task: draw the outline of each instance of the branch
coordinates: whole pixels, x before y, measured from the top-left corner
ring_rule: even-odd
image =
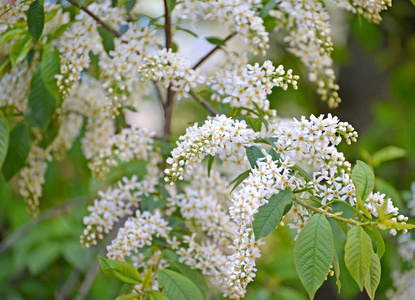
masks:
[[[219,45],[215,47],[208,53],[197,62],[192,68],[192,69],[196,69],[197,68],[203,63],[213,54],[219,49],[221,48],[221,45]],[[224,42],[225,43],[235,36],[236,34],[236,32],[234,32],[229,35],[223,40]]]
[[[201,97],[198,95],[192,90],[190,90],[189,94],[201,104],[204,108],[209,111],[212,116],[220,115],[219,114],[219,112],[218,112],[208,103]]]
[[[90,16],[95,20],[107,30],[113,34],[114,36],[118,38],[121,37],[121,34],[101,19],[96,15],[90,11],[87,7],[83,6],[79,6],[76,0],[67,0],[68,2],[84,11],[86,13]]]

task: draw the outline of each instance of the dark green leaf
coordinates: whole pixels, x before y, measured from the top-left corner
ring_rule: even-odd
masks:
[[[269,153],[271,156],[274,162],[275,161],[276,161],[280,159],[280,156],[274,148],[271,148],[269,152]]]
[[[57,50],[50,46],[46,46],[42,54],[41,69],[41,74],[45,87],[50,94],[55,98],[55,100],[59,101],[61,97],[55,76],[60,73],[60,59],[59,54]]]
[[[118,3],[118,0],[111,0],[112,6],[113,7],[117,7]]]
[[[214,37],[206,37],[205,39],[210,43],[217,46],[222,46],[226,44],[227,43],[220,38]]]
[[[166,2],[169,14],[171,14],[171,13],[174,9],[177,3],[177,0],[166,0]]]
[[[257,132],[261,131],[262,125],[262,123],[260,119],[259,118],[255,118],[247,116],[245,120],[246,120],[246,122],[253,130]]]
[[[141,202],[141,204],[142,210],[151,212],[158,208],[165,206],[167,204],[167,200],[163,198],[164,199],[158,199],[157,201],[155,200],[153,195],[148,195],[150,196],[143,196]]]
[[[376,290],[379,284],[381,275],[381,266],[379,256],[372,252],[371,257],[371,262],[369,270],[365,279],[364,286],[370,298],[370,299],[374,300],[375,296]]]
[[[4,72],[5,72],[10,63],[10,59],[8,57],[0,67],[0,77],[3,73]]]
[[[3,117],[1,117],[0,120],[0,168],[1,168],[6,157],[7,151],[9,144],[9,134],[7,120]]]
[[[83,5],[85,1],[86,0],[76,0],[77,3],[80,7],[83,6]]]
[[[110,51],[114,50],[114,37],[108,30],[101,26],[97,28],[99,29],[98,30],[99,34],[103,40],[103,46],[108,55]]]
[[[269,202],[259,207],[258,213],[255,214],[254,219],[252,224],[255,237],[255,241],[270,234],[278,225],[281,221],[283,217],[290,209],[292,205],[292,191],[288,189],[281,191],[277,194],[272,195],[268,200]]]
[[[2,171],[4,178],[8,181],[15,175],[19,172],[19,170],[23,167],[30,149],[31,141],[30,131],[28,125],[25,123],[20,123],[11,131],[9,141],[9,146],[6,157],[2,167]]]
[[[244,180],[248,177],[251,171],[252,170],[246,170],[246,171],[242,173],[231,182],[228,187],[232,185],[235,181],[235,184],[231,191],[232,193],[234,189]]]
[[[33,2],[32,2],[27,13],[27,16],[28,30],[32,36],[35,42],[36,41],[37,42],[41,36],[43,31],[45,19],[45,15],[43,5],[41,1],[37,0]]]
[[[15,43],[13,45],[11,49],[9,57],[12,64],[12,66],[14,66],[23,60],[27,55],[30,49],[30,48],[32,42],[32,38],[30,35],[26,35]]]
[[[385,252],[385,243],[379,231],[376,227],[363,227],[366,232],[367,233],[374,239],[376,243],[377,250],[376,252],[379,257],[379,259],[382,258],[382,257]]]
[[[47,127],[55,110],[57,104],[54,98],[47,90],[44,84],[41,74],[40,68],[39,67],[32,77],[31,87],[28,104],[25,113],[26,118],[29,123],[30,124],[43,130]]]
[[[177,27],[177,30],[180,30],[190,34],[191,35],[197,38],[198,38],[198,35],[192,31],[188,29],[180,27]]]
[[[127,262],[109,259],[104,258],[100,256],[98,258],[102,270],[104,274],[110,277],[129,284],[138,284],[143,281],[138,271],[134,268],[135,267]]]
[[[250,164],[252,168],[255,168],[257,165],[257,160],[264,157],[264,155],[259,148],[255,146],[250,146],[252,147],[246,147],[246,154],[248,158]]]
[[[180,300],[204,300],[203,296],[200,291],[197,287],[191,280],[180,274],[176,272],[166,269],[158,271],[158,281],[159,285],[163,288],[163,292],[169,299]]]
[[[211,170],[215,157],[210,155],[208,157],[208,164],[207,168],[208,172],[208,177],[210,177]]]
[[[360,290],[363,290],[364,281],[369,270],[371,262],[371,255],[373,251],[372,247],[372,243],[370,238],[360,226],[355,226],[347,233],[347,239],[345,247],[345,263],[348,270],[351,275],[356,282],[359,286]]]
[[[134,7],[136,3],[136,0],[128,0],[126,1],[124,6],[125,6],[127,12],[129,13]]]
[[[147,293],[144,299],[145,300],[170,300],[164,294],[159,291],[153,290]]]
[[[316,291],[321,286],[328,274],[333,258],[334,242],[331,227],[325,216],[321,214],[315,214],[302,230],[299,235],[294,247],[294,259],[297,271],[300,278],[311,299],[313,299]]]

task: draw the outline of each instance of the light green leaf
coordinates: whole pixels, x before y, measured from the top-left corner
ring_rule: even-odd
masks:
[[[370,238],[368,234],[359,226],[354,226],[348,233],[345,248],[345,263],[348,270],[352,277],[356,282],[359,286],[360,290],[363,290],[363,284],[370,267],[371,259],[371,255],[373,251],[372,247],[372,243]]]
[[[231,191],[231,194],[235,189],[241,183],[248,177],[251,172],[251,170],[249,169],[239,175],[230,183],[228,187],[235,183]]]
[[[245,120],[248,125],[256,132],[262,131],[261,130],[262,126],[262,122],[259,118],[255,118],[247,116]],[[265,141],[267,142],[266,139]]]
[[[277,194],[272,195],[268,200],[269,202],[259,207],[258,213],[254,214],[254,219],[252,224],[255,236],[255,241],[270,234],[278,225],[283,217],[290,209],[292,205],[292,191],[288,189],[281,191]]]
[[[377,250],[376,252],[379,257],[380,260],[385,252],[385,243],[378,229],[375,227],[369,226],[371,227],[364,227],[364,230],[374,239],[376,243]]]
[[[338,288],[338,293],[340,294],[341,289],[340,272],[340,267],[339,262],[337,256],[337,254],[335,250],[333,250],[334,255],[333,258],[333,265],[336,278],[336,284]]]
[[[48,92],[44,84],[41,74],[40,68],[38,68],[34,74],[32,78],[31,87],[28,104],[25,112],[25,116],[30,125],[37,127],[43,130],[47,127],[57,106],[56,101],[52,95]]]
[[[375,299],[375,293],[380,281],[381,273],[381,266],[379,256],[372,252],[371,257],[371,262],[369,271],[365,279],[364,286],[370,298],[373,300]]]
[[[210,43],[216,46],[222,46],[226,44],[226,42],[222,40],[224,39],[222,39],[217,37],[206,37],[205,39]]]
[[[311,299],[313,299],[316,291],[321,286],[328,274],[333,258],[334,242],[331,227],[325,216],[320,214],[315,214],[300,233],[294,247],[294,259],[297,271],[300,278]]]
[[[375,183],[375,178],[374,174],[372,170],[367,164],[362,161],[357,160],[356,165],[353,169],[352,174],[352,179],[354,184],[356,188],[356,192],[360,195],[361,199],[364,201],[373,190]]]
[[[0,77],[3,74],[9,65],[10,63],[10,58],[7,58],[0,67]]]
[[[298,172],[302,177],[308,181],[312,181],[312,177],[303,169],[300,167],[296,165],[295,165],[290,168],[294,171],[298,171]]]
[[[9,135],[8,126],[6,118],[2,117],[0,119],[0,168],[1,168],[6,157],[7,151],[9,144]]]
[[[166,2],[169,14],[171,14],[171,13],[174,9],[177,3],[177,0],[166,0]]]
[[[56,75],[60,73],[60,61],[59,52],[51,46],[46,46],[42,54],[41,69],[41,74],[45,87],[50,94],[60,103],[61,94],[59,93],[59,89],[57,85],[57,81],[55,78]]]
[[[30,131],[28,125],[25,123],[20,123],[11,131],[9,141],[9,146],[5,161],[4,162],[2,167],[2,171],[4,178],[8,181],[15,175],[19,172],[22,167],[23,167],[30,149],[31,141]]]
[[[11,40],[18,35],[22,35],[24,33],[28,34],[27,33],[27,31],[25,29],[21,28],[12,28],[8,30],[0,35],[0,45]]]
[[[153,265],[150,265],[150,267],[143,281],[142,286],[142,290],[144,290],[148,287],[151,282],[152,275],[153,271]]]
[[[280,2],[282,1],[280,0],[269,0],[262,8],[260,11],[260,16],[261,18],[265,18],[268,14],[270,10],[274,9],[276,5]]]
[[[138,271],[134,268],[135,267],[127,262],[109,259],[104,258],[100,256],[98,258],[102,270],[104,274],[110,277],[129,284],[138,284],[143,281]]]
[[[27,13],[28,30],[36,42],[38,41],[42,34],[44,26],[45,18],[44,8],[42,2],[38,0],[32,2]]]
[[[129,293],[131,294],[126,294],[118,296],[115,300],[131,300],[140,299],[140,295],[136,293]]]
[[[148,292],[145,297],[144,300],[169,300],[166,296],[159,291],[153,290],[149,292]]]
[[[12,66],[14,66],[23,60],[27,55],[30,49],[32,41],[32,37],[30,35],[26,35],[15,43],[13,45],[11,49],[9,57],[11,62]]]
[[[388,161],[397,159],[405,157],[406,153],[404,149],[394,146],[388,146],[386,147],[381,149],[372,155],[372,164],[375,168],[385,161]]]
[[[257,160],[260,158],[264,157],[264,155],[259,148],[255,146],[250,146],[252,147],[246,147],[246,154],[248,158],[250,164],[252,168],[255,168],[257,165]]]
[[[202,300],[204,299],[202,294],[195,284],[191,280],[180,274],[176,272],[166,269],[158,271],[158,281],[159,285],[163,288],[163,292],[169,299],[180,300]]]

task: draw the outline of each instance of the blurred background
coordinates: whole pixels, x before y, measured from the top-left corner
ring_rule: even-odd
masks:
[[[374,168],[377,179],[376,189],[389,195],[404,214],[410,214],[407,204],[413,197],[410,188],[415,178],[415,6],[409,1],[394,1],[392,8],[382,14],[383,20],[380,25],[369,24],[365,19],[335,10],[331,12],[333,27],[334,52],[333,56],[342,102],[337,109],[329,110],[316,94],[314,85],[306,80],[307,72],[298,59],[284,51],[283,39],[276,33],[272,38],[269,57],[252,57],[251,61],[261,62],[266,59],[293,69],[295,74],[302,74],[298,90],[283,91],[276,89],[270,97],[271,103],[281,117],[298,117],[311,114],[331,113],[352,124],[359,133],[358,143],[342,148],[348,161],[364,160]],[[66,159],[52,163],[48,168],[41,206],[41,213],[38,219],[31,219],[23,201],[18,195],[16,178],[9,185],[0,177],[0,299],[115,299],[122,288],[119,283],[102,275],[97,264],[97,255],[103,251],[102,246],[85,250],[78,244],[83,228],[82,218],[87,212],[87,204],[93,202],[95,193],[105,186],[91,177],[77,141]],[[307,299],[307,295],[298,278],[293,261],[293,233],[286,227],[279,227],[267,240],[258,268],[257,278],[248,288],[248,299]],[[315,299],[370,299],[358,287],[347,273],[344,264],[341,260],[341,295],[338,296],[334,278],[329,278],[318,292]],[[397,240],[385,232],[384,239],[388,241],[386,252],[382,260],[382,278],[375,299],[386,299],[386,293],[392,286],[391,274],[395,270],[404,270],[405,266],[401,261],[396,250]],[[204,120],[207,113],[192,100],[182,100],[175,107],[173,127],[177,136],[183,133],[189,122]],[[141,162],[118,166],[108,176],[106,185],[115,181],[123,175],[140,173]],[[338,253],[342,253],[344,246],[344,234],[336,234],[340,229],[333,223],[334,236]],[[382,159],[382,151],[396,153],[386,161]],[[158,111],[154,106],[148,104],[142,113]]]

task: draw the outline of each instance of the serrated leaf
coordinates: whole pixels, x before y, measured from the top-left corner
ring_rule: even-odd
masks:
[[[26,35],[26,36],[22,38],[15,43],[13,45],[11,49],[9,57],[11,62],[12,66],[14,66],[23,60],[27,55],[30,49],[31,44],[32,42],[32,38],[30,35]]]
[[[11,40],[15,37],[24,33],[28,33],[27,32],[25,29],[21,28],[12,28],[8,30],[0,35],[0,45]]]
[[[257,165],[257,160],[264,157],[264,155],[259,148],[255,146],[250,146],[252,147],[246,147],[246,154],[248,158],[250,164],[252,168],[255,168]]]
[[[210,177],[211,170],[215,157],[211,155],[209,155],[208,158],[208,166],[207,164],[208,177]]]
[[[371,255],[373,251],[372,247],[372,243],[370,238],[364,230],[359,226],[354,226],[348,233],[345,248],[345,255],[344,257],[346,266],[351,276],[355,280],[359,287],[362,292],[363,289],[364,281],[369,270],[371,262]]]
[[[369,270],[365,279],[364,286],[370,298],[370,299],[374,300],[375,296],[376,290],[379,284],[381,275],[381,265],[379,257],[375,253],[371,253],[371,262]]]
[[[376,227],[364,227],[364,230],[375,240],[377,249],[376,253],[379,257],[380,260],[385,252],[385,243],[379,231]]]
[[[247,116],[245,120],[248,125],[255,131],[257,132],[261,131],[262,125],[262,123],[260,119],[259,118],[255,118]],[[268,143],[269,142],[264,139],[262,140],[264,140]]]
[[[372,192],[375,184],[375,177],[373,172],[371,168],[367,164],[362,161],[358,160],[352,172],[352,179],[354,184],[356,188],[356,191],[360,196],[363,201],[367,199],[368,195]]]
[[[166,0],[166,2],[169,14],[171,14],[171,13],[174,9],[177,3],[177,0]]]
[[[41,74],[40,68],[38,68],[32,77],[31,86],[28,103],[25,113],[25,116],[30,125],[37,127],[43,130],[47,127],[51,119],[57,105],[55,99],[47,90],[44,84]]]
[[[102,42],[103,44],[104,49],[108,55],[110,51],[114,50],[114,37],[108,30],[101,26],[97,28],[99,29],[98,30],[99,34],[103,40]]]
[[[195,284],[191,280],[180,274],[176,272],[166,269],[158,271],[158,281],[159,285],[163,288],[163,292],[169,299],[180,300],[202,300],[204,299],[202,294]]]
[[[98,257],[101,268],[103,272],[107,276],[126,283],[131,284],[138,284],[143,281],[138,271],[134,268],[135,267],[127,262],[109,259],[104,258],[100,256]]]
[[[44,26],[45,18],[44,8],[42,2],[38,0],[37,0],[33,2],[32,2],[27,13],[27,16],[28,30],[36,42],[38,41],[42,34]]]
[[[321,286],[328,274],[333,258],[334,242],[331,227],[325,216],[320,214],[315,214],[302,230],[299,235],[294,247],[294,259],[297,271],[298,274],[303,285],[307,291],[311,299],[313,299],[316,291]]]
[[[231,192],[231,194],[239,184],[248,177],[251,172],[251,170],[249,169],[237,176],[228,186],[228,187],[235,183],[234,187],[232,188]]]
[[[139,299],[140,295],[136,293],[129,293],[131,294],[126,294],[118,296],[115,300],[132,300]]]
[[[51,46],[46,46],[42,54],[41,69],[41,75],[45,86],[48,92],[59,102],[61,97],[55,76],[60,73],[60,59],[59,52]]]
[[[280,156],[277,151],[273,148],[272,147],[269,151],[269,153],[271,156],[274,162],[275,161],[276,161],[280,159]]]
[[[381,149],[372,155],[372,163],[373,167],[375,167],[379,166],[383,162],[397,159],[405,157],[406,153],[404,149],[394,146],[388,146],[386,147]]]
[[[333,265],[336,278],[336,284],[338,288],[338,293],[340,294],[341,289],[340,272],[340,267],[339,262],[337,256],[337,254],[335,250],[333,250],[334,255],[333,258]]]
[[[170,300],[164,294],[159,291],[153,290],[149,292],[148,292],[145,297],[144,300]]]
[[[281,191],[277,194],[272,195],[267,201],[269,202],[259,207],[258,212],[254,215],[254,219],[252,223],[253,229],[255,236],[255,241],[270,234],[278,225],[281,221],[283,217],[290,209],[292,205],[292,191],[288,189]]]
[[[126,10],[128,13],[131,12],[131,11],[134,7],[136,4],[136,0],[127,0],[124,5],[126,9]]]
[[[8,181],[15,175],[19,172],[22,167],[23,167],[30,149],[31,141],[30,131],[28,125],[25,123],[20,123],[11,131],[9,139],[9,147],[7,153],[5,160],[2,167],[2,171],[4,178]],[[13,145],[12,148],[10,145]]]
[[[206,37],[205,39],[210,43],[216,46],[223,46],[227,43],[222,39],[217,37]]]
[[[9,135],[8,126],[6,118],[2,117],[0,119],[0,168],[1,168],[6,157],[7,152],[9,144]]]

